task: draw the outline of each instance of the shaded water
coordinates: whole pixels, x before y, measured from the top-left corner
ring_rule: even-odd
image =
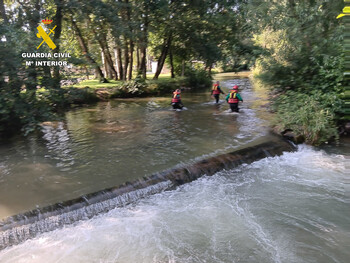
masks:
[[[113,210],[106,214],[46,234],[17,246],[9,248],[0,252],[0,262],[58,262],[66,263],[73,262],[192,262],[257,262],[261,263],[280,262],[291,263],[295,262],[342,263],[348,262],[350,255],[350,197],[349,156],[340,153],[332,154],[301,145],[297,152],[285,154],[279,157],[267,158],[249,165],[243,165],[235,169],[220,172],[211,177],[205,177],[171,191],[163,192],[138,201],[135,204]]]
[[[0,219],[22,212],[77,197],[81,195],[113,186],[178,165],[192,162],[201,158],[231,151],[265,134],[264,121],[256,116],[261,112],[253,110],[255,97],[247,79],[222,81],[223,88],[227,93],[228,87],[239,84],[244,101],[241,114],[229,114],[224,111],[228,109],[227,103],[216,106],[208,93],[183,93],[183,99],[188,111],[176,112],[172,111],[169,104],[170,98],[149,98],[116,100],[69,111],[64,122],[44,126],[41,139],[34,136],[24,140],[16,138],[11,142],[0,144]]]

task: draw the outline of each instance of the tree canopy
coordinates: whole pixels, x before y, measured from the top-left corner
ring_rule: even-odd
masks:
[[[292,96],[295,92],[315,96],[315,100],[321,100],[320,108],[327,107],[336,113],[341,103],[336,95],[340,91],[342,80],[343,51],[341,42],[343,29],[336,17],[343,7],[343,0],[230,0],[97,0],[14,0],[0,0],[0,126],[5,127],[10,123],[29,128],[38,120],[45,119],[50,112],[62,106],[65,92],[61,86],[61,79],[70,78],[73,71],[78,75],[89,75],[91,71],[102,82],[117,80],[146,79],[150,60],[157,62],[157,69],[153,79],[157,79],[165,64],[170,68],[172,77],[190,74],[196,61],[204,71],[211,72],[213,68],[229,71],[235,71],[243,69],[254,69],[256,77],[275,91]],[[31,65],[27,65],[21,54],[27,52],[68,53],[72,56],[67,60],[72,66],[68,75],[66,68]],[[37,28],[45,18],[52,19],[55,30],[51,37],[56,46],[54,51],[44,44],[37,52]],[[334,94],[334,101],[321,98],[323,94]],[[45,88],[43,94],[37,91]]]

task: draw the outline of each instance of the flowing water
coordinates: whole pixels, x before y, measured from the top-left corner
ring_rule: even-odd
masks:
[[[43,126],[43,137],[33,136],[27,139],[15,139],[0,146],[0,219],[40,207],[78,197],[84,194],[94,192],[164,170],[183,163],[189,163],[202,158],[228,152],[246,144],[265,134],[264,123],[252,108],[255,97],[247,79],[222,81],[225,91],[234,84],[240,84],[244,101],[241,114],[230,114],[225,112],[228,108],[226,102],[216,106],[208,93],[194,93],[184,92],[182,95],[184,103],[188,110],[180,112],[172,111],[169,98],[150,98],[115,100],[69,111],[64,122]]]
[[[222,171],[211,177],[205,177],[171,191],[163,192],[140,200],[135,204],[113,210],[106,214],[48,233],[19,245],[0,252],[0,262],[65,262],[182,262],[267,262],[307,262],[328,263],[332,262],[347,263],[350,257],[350,176],[346,171],[349,160],[345,155],[331,154],[302,145],[297,152],[284,154],[279,157],[268,158],[227,171]]]
[[[323,150],[301,145],[298,151],[268,158],[230,170],[225,170],[210,177],[204,177],[171,191],[163,192],[146,197],[126,206],[39,236],[23,243],[0,251],[0,262],[60,262],[64,263],[89,262],[121,263],[138,262],[255,262],[259,263],[278,262],[291,263],[295,262],[340,263],[348,262],[350,257],[350,205],[349,142],[345,141],[342,147],[327,146]],[[41,205],[79,194],[94,191],[183,163],[193,162],[206,156],[231,151],[266,134],[264,127],[265,112],[254,109],[253,101],[256,96],[248,86],[240,92],[245,100],[241,115],[230,115],[225,113],[227,105],[216,106],[208,103],[209,97],[204,94],[188,94],[188,99],[184,101],[188,111],[176,112],[169,110],[168,99],[159,98],[115,101],[69,112],[65,123],[56,127],[45,126],[43,138],[8,144],[1,147],[1,180],[1,196],[2,216],[27,209],[37,203]],[[239,80],[225,80],[222,84],[228,87]]]

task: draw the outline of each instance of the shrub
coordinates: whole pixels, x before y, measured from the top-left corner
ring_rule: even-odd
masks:
[[[123,83],[120,87],[120,95],[124,95],[123,94],[128,97],[132,96],[136,96],[140,95],[144,93],[147,86],[144,81],[138,80],[130,80],[132,81],[127,81]]]
[[[158,95],[160,95],[170,93],[175,90],[184,86],[185,80],[184,78],[176,78],[174,79],[165,79],[151,80],[147,81],[148,86],[147,91],[148,89],[149,94]]]
[[[81,104],[94,102],[98,101],[98,99],[96,95],[94,90],[87,87],[85,88],[75,88],[71,87],[67,89],[65,95],[65,103],[69,105],[70,104]]]
[[[204,70],[200,70],[190,69],[185,72],[186,80],[186,86],[188,86],[194,89],[204,88],[209,87],[212,85],[212,79],[208,72]]]
[[[297,137],[302,136],[307,144],[319,145],[327,141],[332,138],[338,139],[338,133],[335,120],[335,112],[338,111],[341,105],[340,101],[336,93],[322,94],[314,94],[309,96],[298,92],[289,91],[283,95],[279,96],[274,103],[274,107],[276,110],[276,118],[275,122],[276,128],[280,131],[287,129],[292,129]]]

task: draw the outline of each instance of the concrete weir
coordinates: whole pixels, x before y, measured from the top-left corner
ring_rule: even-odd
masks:
[[[251,163],[266,157],[278,156],[287,151],[292,151],[296,149],[291,143],[278,136],[269,136],[268,139],[262,139],[235,151],[202,160],[192,164],[177,168],[171,169],[142,178],[132,182],[127,182],[121,185],[113,187],[85,195],[78,198],[40,208],[10,217],[0,221],[0,250],[13,245],[18,244],[39,234],[53,230],[78,221],[88,219],[98,214],[107,212],[114,208],[124,206],[144,197],[163,191],[173,189],[178,186],[195,180],[204,175],[212,175],[224,169],[231,169],[245,163]]]

